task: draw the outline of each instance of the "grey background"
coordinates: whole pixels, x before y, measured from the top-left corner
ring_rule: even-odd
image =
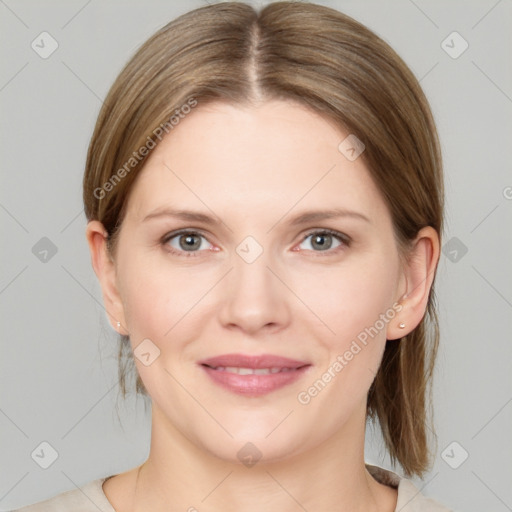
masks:
[[[3,250],[0,280],[0,303],[2,319],[0,430],[0,509],[6,510],[46,498],[89,481],[139,465],[148,455],[150,418],[142,399],[117,400],[116,340],[103,311],[100,289],[92,269],[84,233],[86,224],[81,201],[81,182],[87,146],[102,99],[126,60],[148,36],[179,14],[206,4],[202,1],[26,1],[0,0],[1,56],[0,82],[2,174],[0,217]],[[416,481],[423,492],[459,511],[512,510],[512,429],[511,326],[512,293],[510,228],[512,213],[512,178],[510,156],[512,137],[512,4],[511,0],[451,1],[319,1],[344,12],[366,24],[394,47],[417,75],[431,103],[440,131],[445,164],[447,203],[447,223],[437,283],[442,334],[434,394],[438,447],[434,469],[422,482]],[[51,56],[43,60],[30,46],[43,30],[49,32],[60,46]],[[54,447],[59,457],[48,469],[42,469],[30,455],[44,440]],[[450,57],[440,44],[455,30],[469,43],[469,48],[457,58]],[[390,467],[380,445],[379,435],[368,432],[366,461]],[[461,49],[461,40],[450,38],[446,43],[454,53]],[[58,252],[41,253],[48,243],[47,236]]]

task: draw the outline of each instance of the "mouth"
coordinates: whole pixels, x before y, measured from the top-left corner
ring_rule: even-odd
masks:
[[[241,394],[247,396],[260,396],[275,391],[296,381],[312,366],[309,362],[296,360],[283,357],[265,354],[254,356],[239,354],[228,354],[200,361],[199,364],[214,383],[236,394]]]
[[[265,375],[291,371],[298,369],[296,368],[290,368],[286,367],[282,368],[281,367],[263,368],[255,368],[233,367],[224,367],[220,366],[214,367],[208,365],[204,365],[214,370],[219,371],[230,373],[235,373],[239,375]]]

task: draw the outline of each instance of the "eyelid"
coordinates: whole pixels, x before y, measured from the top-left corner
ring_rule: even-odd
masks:
[[[316,228],[307,232],[304,236],[302,240],[314,234],[328,234],[338,238],[342,241],[347,244],[351,242],[351,238],[344,233],[328,228]]]
[[[194,228],[182,228],[177,230],[168,232],[161,238],[162,242],[166,242],[175,237],[182,234],[195,234],[200,235],[206,238],[208,237],[208,235],[200,229]]]

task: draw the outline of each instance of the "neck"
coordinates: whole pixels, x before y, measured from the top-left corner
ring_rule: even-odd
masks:
[[[160,409],[153,403],[151,445],[148,460],[138,469],[133,510],[168,511],[172,510],[189,511],[258,512],[262,510],[288,512],[303,510],[310,512],[339,511],[394,511],[396,502],[396,492],[376,482],[365,469],[364,456],[365,411],[350,420],[342,430],[314,449],[283,460],[267,461],[263,458],[251,467],[230,461],[222,460],[193,443],[169,423]]]

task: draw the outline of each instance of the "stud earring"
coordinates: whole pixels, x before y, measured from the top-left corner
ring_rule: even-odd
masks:
[[[401,322],[399,325],[400,330],[401,329],[404,329],[405,327],[405,323]]]
[[[117,328],[119,329],[121,325],[121,324],[118,320],[117,324]]]

